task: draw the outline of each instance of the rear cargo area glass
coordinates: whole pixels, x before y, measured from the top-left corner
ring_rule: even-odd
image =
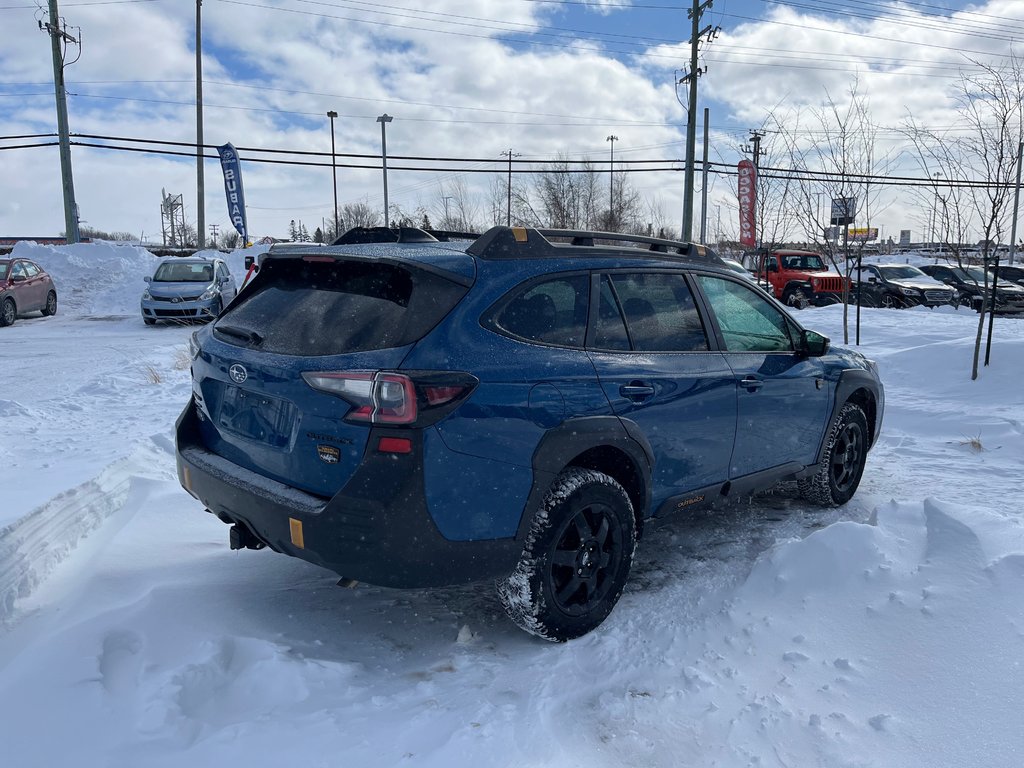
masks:
[[[261,351],[300,356],[327,356],[403,346],[419,340],[445,316],[465,294],[467,288],[441,276],[415,267],[355,260],[311,261],[290,258],[266,261],[255,284],[240,294],[230,309],[214,327],[217,338],[227,343],[257,348]],[[222,326],[228,332],[218,332]]]

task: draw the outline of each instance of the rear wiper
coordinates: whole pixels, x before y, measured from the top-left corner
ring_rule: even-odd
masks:
[[[254,331],[232,326],[218,325],[214,327],[216,331],[232,337],[239,338],[254,345],[258,345],[262,343],[263,337]]]

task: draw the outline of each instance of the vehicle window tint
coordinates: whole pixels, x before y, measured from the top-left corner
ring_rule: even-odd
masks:
[[[612,289],[610,279],[605,274],[601,279],[597,320],[592,345],[596,349],[619,350],[629,350],[631,346],[617,297]]]
[[[682,273],[632,273],[611,275],[612,287],[622,309],[633,351],[699,351],[708,349],[707,337],[691,293]]]
[[[165,262],[158,267],[152,279],[156,282],[189,282],[208,283],[213,281],[213,265],[208,263],[183,263]]]
[[[34,264],[30,262],[23,262],[26,271],[27,277],[34,277],[40,274],[40,269]]]
[[[358,261],[309,262],[299,259],[268,259],[250,288],[238,295],[230,312],[217,321],[213,329],[220,340],[236,344],[254,343],[261,351],[304,356],[332,355],[404,346],[420,339],[436,325],[464,296],[466,288],[441,276],[418,269],[389,264]]]
[[[702,274],[699,278],[701,287],[715,314],[728,351],[756,351],[761,352],[790,351],[794,348],[789,324],[782,312],[757,293],[745,286],[725,279]]]
[[[507,334],[528,340],[570,347],[582,347],[585,333],[588,302],[589,280],[587,275],[580,274],[549,280],[520,290],[498,313],[494,320],[495,327]]]

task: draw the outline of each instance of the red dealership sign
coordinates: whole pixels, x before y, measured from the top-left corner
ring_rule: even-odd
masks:
[[[756,203],[756,168],[751,160],[742,160],[738,165],[738,194],[740,233],[739,239],[741,244],[752,247],[756,245],[755,217]]]

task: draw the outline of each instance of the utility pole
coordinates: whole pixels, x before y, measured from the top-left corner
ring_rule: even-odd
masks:
[[[204,146],[202,83],[202,48],[201,15],[202,0],[196,0],[196,115],[197,127],[196,131],[197,187],[197,245],[200,250],[205,247],[205,197],[204,174]]]
[[[508,158],[507,185],[507,205],[506,226],[511,226],[511,213],[512,191],[512,158],[521,156],[521,153],[514,153],[511,148],[506,152],[499,153]]]
[[[81,53],[81,42],[66,31],[66,26],[60,20],[58,11],[57,0],[49,0],[49,23],[39,22],[39,28],[50,36],[51,41],[59,141],[59,153],[61,166],[66,238],[68,244],[74,244],[80,241],[77,205],[74,190],[64,74],[65,61],[64,52],[67,43],[77,44]]]
[[[388,189],[387,178],[386,128],[386,124],[392,121],[393,117],[385,113],[376,118],[376,121],[381,124],[382,163],[383,173],[384,214],[386,228],[390,227],[389,216]]]
[[[691,47],[690,68],[688,73],[677,81],[677,85],[684,83],[688,84],[686,155],[683,210],[681,240],[692,240],[693,218],[693,205],[695,177],[697,90],[697,79],[704,71],[698,65],[699,42],[704,38],[710,43],[719,32],[720,28],[708,25],[702,30],[699,26],[702,13],[713,5],[713,0],[706,0],[702,3],[698,0],[693,0],[692,9],[687,11],[691,24],[691,32],[690,43]]]
[[[216,246],[217,240],[219,233],[219,224],[215,223],[211,223],[209,227],[211,234],[212,245]]]
[[[610,144],[610,164],[609,168],[610,180],[610,196],[608,225],[610,230],[614,228],[614,222],[615,218],[614,209],[614,177],[613,173],[614,167],[614,142],[620,138],[614,135],[609,135],[606,139]]]

